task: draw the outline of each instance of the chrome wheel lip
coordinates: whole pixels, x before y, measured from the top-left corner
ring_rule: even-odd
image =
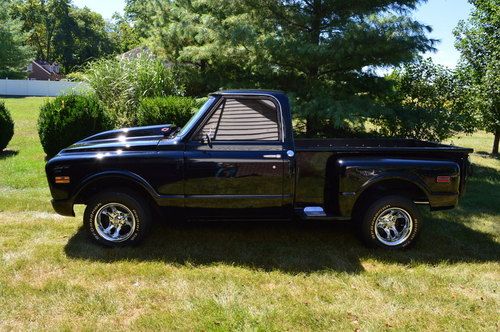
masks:
[[[95,229],[100,237],[110,242],[117,243],[123,242],[129,239],[133,235],[136,228],[136,219],[134,214],[131,209],[121,203],[111,202],[112,203],[107,203],[100,207],[96,213],[93,220]],[[123,232],[122,226],[126,230]]]
[[[374,226],[374,230],[378,241],[388,246],[397,246],[405,242],[410,238],[414,225],[413,219],[408,211],[402,208],[396,207],[391,207],[382,211],[378,216]]]

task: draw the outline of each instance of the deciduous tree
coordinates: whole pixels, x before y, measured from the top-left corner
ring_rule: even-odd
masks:
[[[106,23],[100,14],[93,12],[87,8],[78,8],[72,5],[71,0],[20,0],[15,2],[13,16],[22,22],[22,29],[28,36],[27,42],[36,50],[36,58],[51,62],[56,61],[62,64],[66,72],[71,71],[75,66],[79,66],[92,59],[96,59],[115,52],[114,44],[106,27]]]
[[[499,154],[500,132],[500,6],[497,0],[469,0],[475,7],[468,20],[460,22],[455,30],[456,46],[461,52],[460,70],[469,78],[472,93],[468,102],[473,105],[480,113],[482,121],[482,126],[485,130],[494,134],[492,154]]]
[[[433,141],[441,141],[459,133],[472,133],[476,127],[476,121],[474,115],[467,102],[470,91],[460,72],[456,72],[443,66],[434,64],[431,59],[421,60],[421,59],[393,72],[388,78],[393,86],[390,93],[383,97],[381,101],[385,106],[379,117],[374,119],[375,123],[379,125],[381,133],[387,136],[421,139]]]
[[[86,7],[82,8],[72,7],[70,13],[72,18],[76,24],[73,31],[74,46],[73,53],[73,62],[67,64],[68,67],[81,66],[89,61],[98,59],[120,51],[118,47],[118,41],[114,40],[111,32],[102,16]]]
[[[140,36],[137,29],[133,26],[130,20],[125,16],[115,14],[112,21],[110,25],[109,24],[111,38],[115,44],[115,48],[118,53],[124,53],[132,49],[140,46],[141,40]]]

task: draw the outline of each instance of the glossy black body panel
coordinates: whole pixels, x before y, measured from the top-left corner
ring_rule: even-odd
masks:
[[[259,217],[278,218],[283,217],[283,158],[265,159],[265,155],[281,155],[283,148],[282,144],[261,144],[251,145],[244,143],[214,143],[212,147],[198,142],[192,142],[186,145],[184,158],[185,166],[185,205],[189,210],[189,215],[197,217],[230,217],[240,213],[243,208],[247,211],[242,217],[253,218]]]
[[[168,137],[174,128],[169,125],[161,125],[108,131],[85,139],[65,149],[47,163],[46,170],[55,210],[60,214],[73,215],[73,204],[85,203],[88,198],[84,193],[90,190],[102,190],[110,186],[135,186],[159,206],[181,210],[190,218],[286,219],[292,216],[294,212],[308,206],[321,206],[326,210],[330,219],[348,219],[358,199],[373,186],[387,181],[409,183],[422,194],[414,199],[429,204],[432,209],[450,208],[456,205],[459,195],[463,193],[469,169],[468,154],[471,150],[452,146],[414,140],[382,139],[354,139],[294,140],[289,103],[285,94],[273,91],[246,90],[215,92],[196,118],[176,136]],[[262,98],[274,103],[279,113],[279,141],[261,142],[232,141],[207,143],[194,139],[195,134],[224,98]],[[55,184],[55,176],[70,176],[70,184]],[[450,183],[436,183],[437,176],[450,176]]]

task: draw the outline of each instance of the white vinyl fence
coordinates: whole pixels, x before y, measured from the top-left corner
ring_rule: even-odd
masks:
[[[55,81],[27,80],[20,80],[0,79],[0,95],[9,96],[59,96],[59,95],[71,92],[83,92],[88,90],[89,88],[85,83],[81,82]]]

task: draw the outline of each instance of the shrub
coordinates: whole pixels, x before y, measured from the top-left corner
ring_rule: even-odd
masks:
[[[200,108],[204,101],[186,97],[170,96],[168,97],[146,98],[141,101],[141,102],[137,112],[137,125],[141,126],[145,125],[166,124],[172,124],[178,126],[183,126],[189,120],[196,110]]]
[[[122,126],[128,126],[134,124],[136,120],[135,116],[137,108],[141,99],[151,97],[159,97],[173,95],[181,95],[183,90],[176,83],[172,70],[164,65],[160,60],[155,59],[150,55],[144,54],[132,59],[103,59],[95,61],[88,66],[84,73],[83,78],[93,89],[98,97],[110,111],[115,118],[118,124]]]
[[[460,76],[445,67],[433,64],[430,60],[421,60],[417,62],[407,65],[400,71],[393,73],[389,78],[394,87],[393,91],[385,97],[386,111],[372,121],[380,127],[380,133],[386,136],[394,136],[404,138],[413,138],[434,141],[442,141],[458,133],[472,133],[476,125],[476,121],[472,110],[466,107],[463,96],[467,92],[466,85],[461,80]]]
[[[73,95],[58,96],[54,101],[49,101],[42,106],[38,122],[38,131],[42,145],[48,157],[54,156],[62,149],[70,145],[79,140],[95,133],[113,128],[113,122],[109,115],[103,106],[94,95]]]
[[[3,151],[7,146],[13,136],[14,132],[14,123],[9,112],[6,108],[4,103],[0,101],[0,151]]]
[[[456,123],[457,119],[452,112],[442,108],[423,108],[417,107],[413,106],[399,106],[392,109],[385,115],[379,119],[374,121],[375,124],[380,126],[379,132],[384,136],[388,137],[409,138],[439,142],[445,140],[458,133],[465,131],[464,127]]]

